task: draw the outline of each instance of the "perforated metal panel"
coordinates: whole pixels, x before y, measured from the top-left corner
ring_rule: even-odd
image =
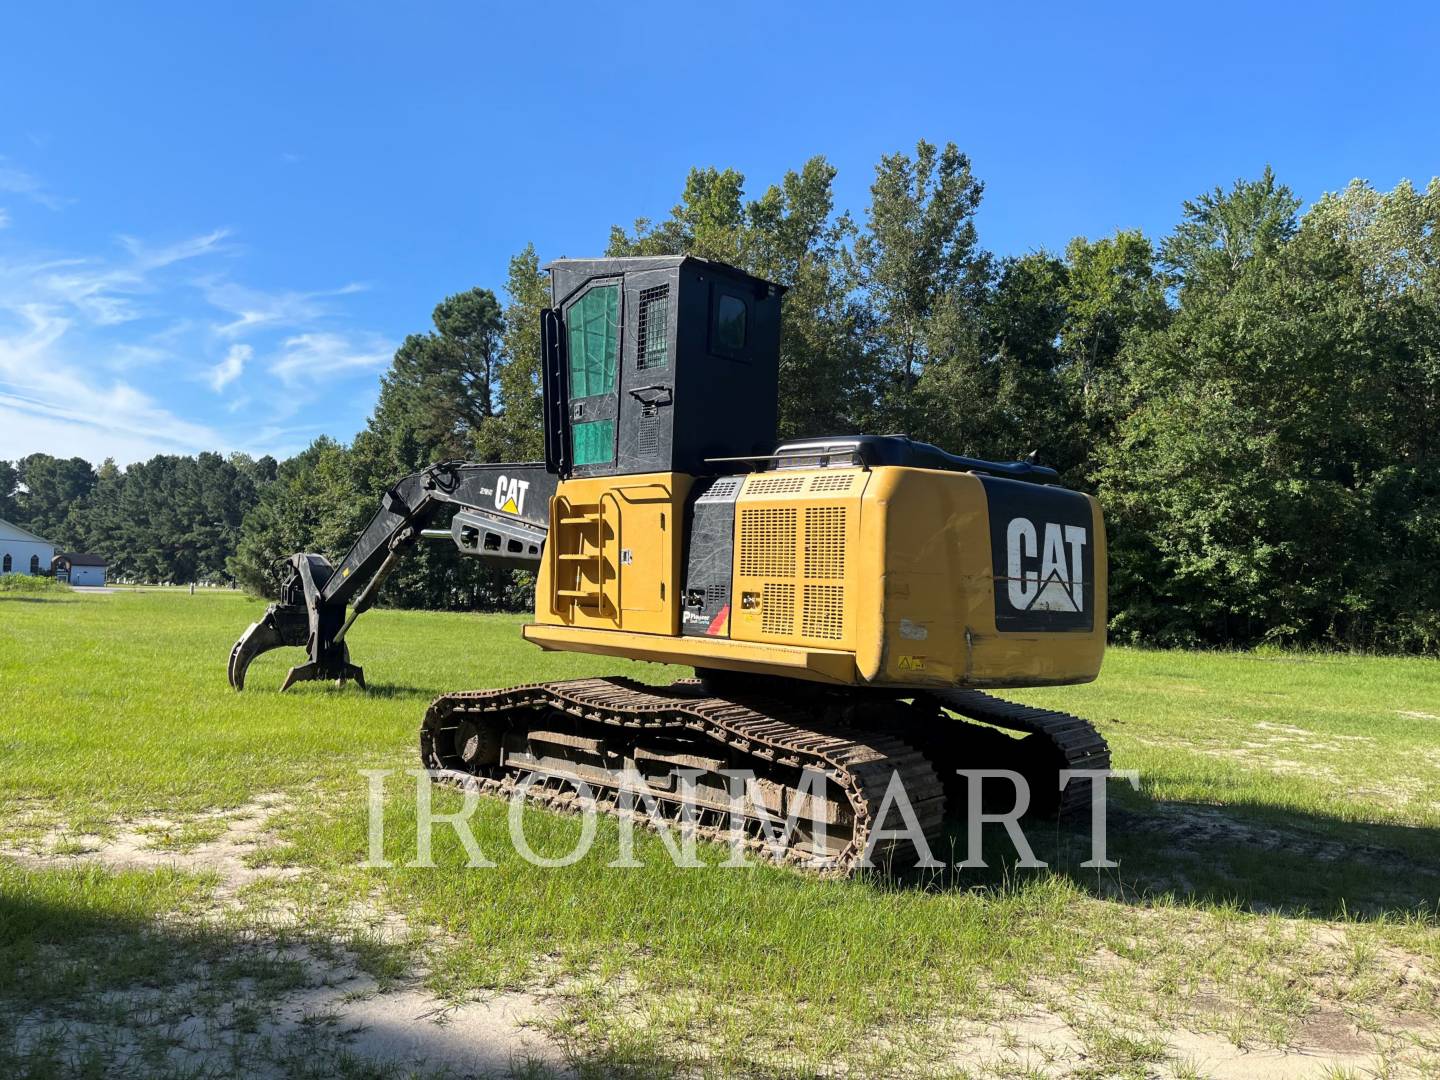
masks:
[[[795,599],[795,585],[786,583],[768,583],[763,586],[761,611],[762,617],[762,631],[767,634],[790,636],[794,633]]]
[[[808,490],[815,493],[829,492],[833,493],[848,492],[851,488],[857,475],[851,472],[816,476],[811,479]]]
[[[793,578],[796,574],[797,510],[789,507],[742,508],[740,526],[740,575],[746,577],[773,578]]]
[[[804,576],[808,579],[843,579],[845,574],[848,513],[844,506],[805,507]]]
[[[839,585],[817,585],[805,584],[803,588],[803,601],[801,635],[807,638],[832,641],[844,640],[845,635],[844,619],[845,601],[845,588]]]
[[[800,476],[782,477],[775,476],[751,479],[747,487],[747,493],[759,495],[766,494],[799,493],[805,489],[806,478]]]
[[[653,456],[659,452],[659,429],[658,408],[654,404],[645,406],[642,410],[639,422],[637,443],[639,454],[647,456]]]
[[[853,605],[860,569],[855,548],[860,541],[860,514],[866,474],[861,470],[827,471],[816,469],[783,474],[752,474],[746,477],[736,505],[736,571],[732,585],[731,636],[739,639],[843,649],[854,646]]]
[[[725,501],[732,500],[739,492],[743,479],[739,477],[721,477],[713,481],[706,493],[700,496],[698,501],[705,502]]]

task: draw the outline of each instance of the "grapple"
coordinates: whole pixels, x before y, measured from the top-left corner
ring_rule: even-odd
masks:
[[[325,556],[307,553],[292,556],[289,561],[289,572],[281,591],[280,601],[270,605],[260,619],[249,626],[232,648],[228,668],[228,681],[236,691],[244,689],[247,670],[255,658],[274,649],[287,646],[306,648],[310,658],[307,662],[290,668],[280,688],[282,692],[297,682],[315,680],[334,680],[338,686],[350,680],[365,688],[363,669],[351,663],[344,635],[353,619],[345,620],[345,604],[325,602],[322,591],[333,570]]]

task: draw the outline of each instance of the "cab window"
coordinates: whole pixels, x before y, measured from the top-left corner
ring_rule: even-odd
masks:
[[[611,393],[615,385],[618,338],[619,285],[594,287],[571,306],[566,319],[569,332],[570,400]]]
[[[743,351],[746,345],[747,323],[747,306],[744,300],[734,295],[722,294],[718,301],[715,331],[715,339],[718,350],[726,353],[737,354]]]

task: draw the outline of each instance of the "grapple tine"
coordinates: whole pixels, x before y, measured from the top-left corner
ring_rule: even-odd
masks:
[[[306,613],[303,608],[277,604],[272,604],[261,618],[250,626],[241,636],[232,649],[228,666],[228,682],[236,691],[243,690],[248,667],[256,657],[270,650],[284,646],[305,646]]]
[[[343,687],[346,681],[354,681],[362,690],[366,689],[362,668],[349,662],[348,649],[342,643],[340,654],[323,664],[312,661],[293,667],[288,671],[281,687],[282,694],[298,682],[311,681],[334,681],[336,687]]]

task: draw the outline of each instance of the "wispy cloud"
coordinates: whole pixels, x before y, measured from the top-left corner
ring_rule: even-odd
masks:
[[[136,270],[147,271],[164,268],[178,262],[216,253],[222,250],[222,243],[230,234],[230,229],[218,228],[207,234],[186,239],[156,248],[148,246],[134,237],[121,234],[117,239],[132,257]]]
[[[193,341],[201,328],[192,318],[173,318],[166,326],[157,330],[148,330],[137,337],[117,341],[109,334],[102,347],[95,351],[106,368],[117,373],[139,372],[145,369],[184,362],[183,358],[193,353]]]
[[[68,258],[0,263],[0,278],[20,282],[20,293],[33,293],[40,301],[76,308],[98,325],[115,325],[142,317],[146,313],[136,299],[154,291],[153,274],[176,263],[216,253],[227,230],[216,231],[157,248],[150,248],[127,236],[118,239],[129,257],[119,261],[103,257]]]
[[[282,343],[281,353],[268,367],[288,387],[317,383],[340,374],[367,371],[380,371],[387,366],[393,356],[393,346],[378,337],[370,337],[362,342],[356,342],[344,335],[327,332],[295,335]]]
[[[237,344],[230,347],[225,358],[211,369],[209,379],[212,389],[218,393],[240,376],[246,364],[253,355],[253,347],[245,344]]]
[[[5,208],[0,207],[0,229],[7,228],[10,224],[10,218],[8,212]]]
[[[142,315],[133,300],[143,295],[163,304],[174,300],[153,276],[164,267],[214,249],[214,233],[163,248],[127,248],[128,256],[118,261],[99,256],[80,258],[8,257],[0,252],[0,458],[41,450],[64,455],[80,454],[97,461],[112,455],[124,462],[149,456],[225,446],[227,440],[213,426],[180,415],[129,380],[127,373],[171,362],[184,319],[149,335],[116,339],[118,328]],[[157,389],[173,387],[174,379],[163,379]]]
[[[57,423],[69,431],[78,426],[89,430],[93,437],[86,441],[101,444],[108,437],[130,446],[142,445],[158,450],[219,445],[217,434],[209,427],[179,418],[141,391],[121,381],[97,379],[93,371],[68,363],[59,352],[62,340],[72,327],[70,321],[30,304],[19,311],[25,325],[16,332],[0,335],[0,413],[5,414],[6,442],[13,440],[18,430],[39,430],[46,422]]]
[[[34,175],[8,163],[7,159],[0,157],[0,192],[22,196],[52,210],[59,210],[66,201],[53,193]]]
[[[50,251],[8,243],[0,248],[0,459],[38,451],[99,461],[112,456],[124,464],[162,453],[189,453],[208,448],[277,453],[306,444],[316,433],[313,407],[321,394],[333,395],[338,381],[346,400],[361,383],[373,393],[373,373],[388,364],[392,345],[378,335],[349,327],[343,298],[366,289],[361,283],[317,290],[255,288],[229,278],[243,252],[228,228],[215,228],[175,239],[119,234],[89,250]],[[33,176],[0,157],[0,194],[58,207],[65,202]],[[249,383],[257,365],[288,392],[261,395]],[[0,228],[8,221],[7,208],[0,208]],[[323,412],[334,423],[335,409]]]
[[[238,337],[262,328],[283,328],[304,326],[333,313],[326,300],[365,291],[367,285],[351,283],[336,289],[311,292],[284,291],[270,292],[249,287],[227,280],[211,278],[199,282],[209,303],[221,310],[236,316],[232,321],[217,325],[214,330],[223,337]]]

